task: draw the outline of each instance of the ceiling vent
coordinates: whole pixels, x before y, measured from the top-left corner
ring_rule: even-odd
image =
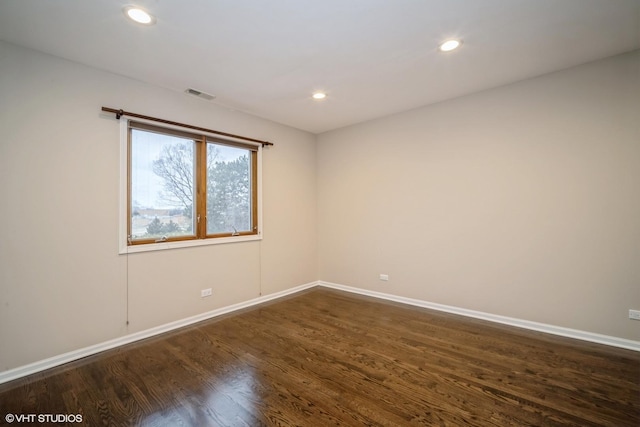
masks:
[[[214,99],[216,95],[212,95],[192,88],[188,88],[185,92],[186,93],[209,101]]]

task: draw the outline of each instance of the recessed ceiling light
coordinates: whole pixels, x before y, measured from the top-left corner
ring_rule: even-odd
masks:
[[[147,12],[137,7],[133,6],[128,6],[124,8],[125,14],[131,19],[138,23],[147,25],[151,25],[155,23],[155,18]]]
[[[450,39],[440,44],[439,49],[440,51],[444,52],[448,52],[456,49],[461,46],[462,42],[462,40],[456,39]]]
[[[312,95],[312,96],[314,99],[319,100],[325,99],[327,95],[325,93],[321,92],[317,92]]]

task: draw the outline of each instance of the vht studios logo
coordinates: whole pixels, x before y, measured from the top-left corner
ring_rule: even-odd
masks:
[[[5,419],[6,423],[32,423],[36,422],[41,423],[82,423],[83,419],[82,414],[6,414]]]

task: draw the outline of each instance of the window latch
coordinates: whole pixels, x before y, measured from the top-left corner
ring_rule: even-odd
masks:
[[[197,217],[197,222],[199,225],[200,221],[200,214],[198,214]]]
[[[236,228],[237,227],[233,226],[232,227],[234,231],[232,234],[232,236],[238,236],[239,234],[239,233]]]
[[[165,242],[167,241],[167,236],[163,236],[159,239],[155,240],[156,243]]]

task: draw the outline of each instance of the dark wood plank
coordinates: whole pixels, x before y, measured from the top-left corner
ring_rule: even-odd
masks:
[[[166,425],[205,426],[443,425],[468,426],[640,426],[640,353],[515,328],[320,288],[299,294],[96,355],[0,386],[0,414],[82,414],[84,426],[162,426]]]

